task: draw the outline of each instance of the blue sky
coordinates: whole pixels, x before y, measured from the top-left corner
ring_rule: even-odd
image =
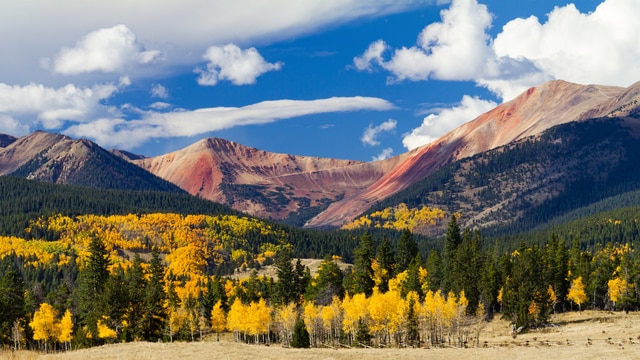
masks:
[[[91,139],[106,148],[120,148],[151,157],[179,149],[205,137],[220,137],[271,152],[370,161],[400,154],[423,145],[531,87],[552,79],[621,86],[628,86],[640,79],[640,24],[636,18],[640,11],[640,0],[575,1],[431,0],[310,0],[302,1],[280,0],[190,0],[171,2],[114,0],[107,2],[32,0],[0,4],[0,53],[4,54],[0,74],[0,133],[22,136],[38,129]]]

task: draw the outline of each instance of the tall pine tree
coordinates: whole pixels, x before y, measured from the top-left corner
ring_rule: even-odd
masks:
[[[371,296],[375,285],[374,276],[372,265],[372,261],[374,257],[372,238],[371,234],[366,233],[361,236],[359,246],[355,249],[354,254],[355,258],[353,276],[353,294],[364,293],[367,297]]]

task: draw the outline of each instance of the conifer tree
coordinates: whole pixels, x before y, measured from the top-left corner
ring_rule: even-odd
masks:
[[[148,341],[156,341],[162,338],[162,333],[165,319],[167,318],[167,310],[165,306],[165,302],[167,295],[164,290],[165,283],[164,278],[165,268],[159,256],[159,252],[154,248],[152,252],[152,258],[150,263],[149,278],[144,295],[144,308],[143,313],[144,333],[143,338]]]
[[[105,313],[108,303],[103,294],[109,275],[108,267],[110,263],[109,259],[109,255],[105,245],[97,236],[93,236],[89,246],[89,256],[85,267],[80,272],[78,281],[79,285],[76,290],[77,294],[78,310],[78,321],[81,326],[86,326],[94,342],[98,339],[98,322]]]
[[[408,269],[410,263],[413,259],[418,254],[419,250],[418,246],[410,230],[404,229],[399,240],[398,245],[398,252],[396,268],[396,274],[404,271]]]
[[[459,227],[457,223],[457,219],[455,215],[452,215],[448,224],[448,228],[445,236],[445,240],[443,258],[442,285],[441,287],[443,292],[447,293],[453,288],[454,264],[456,260],[456,255],[458,248],[462,242],[462,238]]]
[[[436,249],[432,249],[429,253],[426,262],[425,266],[427,271],[428,277],[429,286],[430,290],[435,291],[440,289],[442,277],[442,261],[441,257],[439,253]]]
[[[25,299],[24,296],[25,292],[23,279],[19,276],[17,272],[13,270],[8,270],[0,279],[0,343],[4,344],[8,344],[10,340],[11,329],[14,323],[24,318]]]
[[[353,274],[353,294],[364,293],[368,298],[372,293],[375,285],[372,262],[374,256],[373,251],[372,238],[369,233],[366,233],[361,236],[359,245],[354,252],[355,260]]]
[[[377,249],[376,258],[379,268],[380,272],[382,273],[381,282],[379,285],[380,292],[384,293],[388,291],[388,282],[392,277],[395,273],[395,259],[394,254],[390,247],[387,238],[383,237],[381,242]]]
[[[306,327],[305,323],[301,317],[299,317],[296,322],[293,333],[291,343],[291,348],[310,348],[310,340],[309,333]]]

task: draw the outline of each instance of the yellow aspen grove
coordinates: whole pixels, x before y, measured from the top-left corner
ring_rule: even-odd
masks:
[[[219,334],[224,331],[227,325],[227,320],[226,315],[224,311],[221,306],[221,300],[219,300],[212,309],[211,314],[211,323],[212,329],[216,334],[216,340],[219,341]]]
[[[363,292],[350,297],[347,293],[342,303],[343,315],[343,330],[351,336],[351,341],[355,340],[355,335],[358,328],[358,321],[360,320],[368,322],[368,300]]]
[[[291,341],[293,332],[296,322],[298,316],[295,303],[294,302],[282,306],[276,310],[275,320],[279,327],[282,341],[283,345],[289,346]]]
[[[307,328],[310,333],[310,338],[311,346],[316,346],[317,342],[318,335],[322,328],[321,309],[312,302],[307,302],[304,307],[303,314],[303,319]]]
[[[49,303],[42,303],[39,309],[34,313],[32,321],[29,324],[33,331],[33,340],[40,340],[44,342],[45,353],[47,350],[47,344],[50,339],[56,339],[58,335],[58,327],[56,323],[57,312]]]
[[[392,337],[397,331],[404,321],[405,308],[405,304],[401,297],[400,292],[396,291],[389,291],[383,294],[374,289],[373,295],[369,298],[369,304],[368,308],[371,321],[371,330],[377,333],[380,343],[391,343]]]
[[[334,341],[339,339],[342,321],[342,304],[340,300],[337,296],[333,296],[331,304],[323,307],[321,313],[322,321],[322,325],[325,332],[329,334],[330,340],[332,346],[334,345]]]
[[[585,290],[585,285],[582,281],[582,277],[581,276],[571,281],[571,286],[568,292],[567,298],[571,301],[575,303],[579,306],[579,310],[581,310],[581,305],[588,300]]]
[[[99,320],[97,324],[98,330],[98,337],[102,339],[115,339],[117,335],[116,331],[112,329],[106,324],[109,319],[108,317],[104,316]]]
[[[266,303],[265,299],[261,298],[258,302],[251,303],[247,312],[245,315],[247,322],[247,328],[249,335],[254,335],[256,344],[259,341],[259,336],[267,333],[271,324],[271,309]]]
[[[239,298],[236,298],[231,307],[228,314],[227,321],[227,328],[234,332],[234,338],[237,343],[240,339],[240,332],[244,331],[243,324],[244,321],[243,318],[245,314],[245,307]]]
[[[73,323],[71,311],[67,309],[64,314],[58,325],[58,329],[59,329],[57,338],[58,342],[63,343],[65,347],[65,350],[69,350],[71,341],[73,337]]]
[[[469,303],[465,295],[464,291],[461,291],[457,301],[456,307],[457,311],[456,316],[456,323],[458,347],[462,347],[465,342],[467,341],[468,337],[468,333],[462,331],[463,323],[465,316],[466,309]]]
[[[626,292],[627,288],[627,282],[623,279],[619,277],[609,280],[608,283],[609,299],[613,302],[615,308],[615,305],[621,298]]]

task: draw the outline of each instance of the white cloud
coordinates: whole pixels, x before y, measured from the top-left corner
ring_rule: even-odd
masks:
[[[280,120],[293,118],[313,114],[368,110],[384,111],[395,107],[384,99],[364,97],[335,97],[324,99],[306,101],[296,100],[284,100],[266,101],[242,107],[224,107],[197,109],[192,111],[178,110],[166,113],[151,111],[144,113],[140,119],[127,121],[117,118],[103,118],[87,123],[82,123],[70,127],[64,132],[72,136],[92,138],[103,146],[113,146],[125,149],[131,149],[153,138],[166,138],[178,136],[194,136],[238,126],[265,124]]]
[[[36,84],[30,84],[26,86],[12,86],[0,83],[0,116],[5,119],[0,122],[0,131],[25,133],[35,127],[41,126],[47,129],[57,129],[67,121],[79,122],[88,121],[95,115],[108,113],[110,109],[100,103],[110,97],[118,91],[119,87],[112,84],[98,84],[91,87],[77,87],[71,84],[58,88],[51,88]]]
[[[379,155],[372,157],[372,161],[375,161],[384,160],[392,156],[393,152],[393,149],[391,148],[385,148]]]
[[[203,57],[208,61],[205,69],[197,67],[196,72],[200,74],[198,78],[198,84],[211,86],[216,84],[221,80],[227,80],[236,85],[243,85],[254,84],[258,76],[270,71],[279,70],[283,65],[281,62],[273,63],[266,62],[255,48],[251,48],[243,50],[234,44],[228,44],[224,46],[213,46],[209,47]]]
[[[390,119],[375,127],[370,124],[365,130],[361,138],[361,140],[364,145],[375,146],[379,145],[378,137],[382,132],[386,132],[393,131],[396,127],[397,123],[396,120]]]
[[[154,84],[151,89],[151,96],[163,99],[167,99],[169,96],[168,90],[163,85],[159,84]]]
[[[162,53],[157,50],[146,51],[137,41],[135,34],[125,25],[120,24],[109,28],[104,28],[88,33],[71,48],[64,47],[53,61],[53,70],[57,73],[68,75],[74,75],[97,71],[109,73],[116,72],[121,72],[127,67],[133,64],[148,64],[162,60]]]
[[[636,0],[605,0],[592,13],[582,13],[572,4],[556,8],[548,14],[547,22],[540,23],[539,19],[533,16],[526,19],[515,19],[506,24],[496,38],[493,46],[498,57],[507,57],[515,59],[526,59],[534,64],[542,72],[556,78],[579,83],[591,83],[627,86],[640,79],[640,35],[640,24],[637,20],[637,16],[640,12],[640,2]]]
[[[426,26],[420,34],[415,45],[392,50],[383,40],[377,40],[360,56],[354,58],[355,69],[371,71],[375,65],[391,73],[390,82],[427,80],[432,79],[473,81],[480,86],[485,87],[504,100],[509,100],[530,87],[555,78],[580,83],[593,83],[609,85],[627,86],[640,79],[640,25],[636,18],[640,10],[640,3],[636,0],[604,0],[592,13],[582,13],[572,4],[552,9],[545,23],[540,23],[539,18],[514,19],[506,23],[499,34],[493,39],[486,32],[491,28],[493,20],[488,8],[474,0],[454,0],[449,9],[441,11],[441,21]],[[387,52],[392,54],[388,60],[383,55]]]
[[[443,109],[438,112],[425,117],[421,126],[413,130],[409,133],[403,136],[403,145],[410,150],[430,143],[452,130],[486,112],[496,107],[496,103],[465,95],[462,99],[459,105],[448,109]]]
[[[431,78],[443,80],[465,80],[475,76],[482,71],[485,59],[491,52],[485,30],[490,27],[492,18],[485,5],[478,4],[476,0],[454,0],[450,8],[441,12],[441,22],[432,23],[424,28],[418,37],[417,45],[409,48],[405,47],[395,50],[390,60],[385,61],[381,54],[389,47],[381,40],[372,43],[362,56],[354,58],[354,65],[360,70],[370,70],[373,64],[380,66],[393,74],[393,81],[410,80],[414,81],[425,80]]]
[[[155,110],[163,110],[168,108],[171,107],[171,104],[164,102],[155,102],[148,106],[151,108]]]
[[[357,19],[380,17],[435,4],[437,0],[386,0],[372,1],[350,0],[307,0],[303,1],[277,0],[248,0],[240,1],[216,0],[190,0],[153,2],[122,0],[100,1],[78,1],[63,5],[55,1],[35,0],[27,7],[21,2],[7,2],[0,13],[0,34],[11,34],[11,36],[0,36],[0,52],[3,56],[3,65],[0,69],[0,78],[3,82],[23,84],[33,79],[48,75],[41,67],[40,59],[44,56],[52,57],[64,47],[69,51],[60,65],[60,72],[81,74],[76,81],[99,78],[102,71],[117,71],[129,61],[139,64],[148,64],[163,59],[167,61],[151,66],[138,66],[128,74],[134,78],[163,74],[178,67],[192,68],[202,61],[201,56],[210,44],[234,43],[242,47],[257,46],[295,38]],[[107,38],[112,38],[118,56],[134,56],[123,62],[114,54],[103,53],[108,59],[87,59],[88,55],[102,53]],[[135,35],[134,39],[126,30],[116,31],[115,24],[124,24]]]

